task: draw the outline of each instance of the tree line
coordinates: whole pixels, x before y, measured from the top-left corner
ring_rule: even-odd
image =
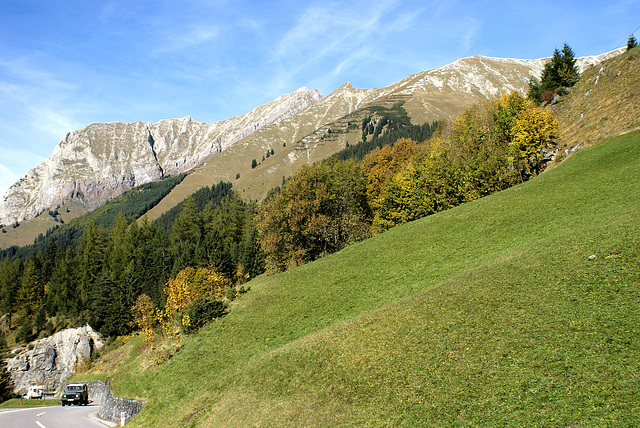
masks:
[[[223,183],[184,201],[178,214],[154,223],[145,219],[128,221],[121,212],[109,228],[92,221],[85,226],[78,242],[71,241],[61,245],[52,240],[46,248],[31,251],[27,257],[6,258],[0,265],[0,311],[4,316],[6,333],[10,327],[17,329],[16,341],[27,342],[40,334],[48,335],[58,330],[87,322],[107,336],[125,335],[133,330],[132,308],[140,295],[146,295],[158,307],[165,307],[167,295],[165,289],[168,280],[175,277],[186,268],[204,268],[213,269],[229,280],[231,285],[240,284],[262,272],[260,250],[254,221],[256,209],[255,204],[245,202],[230,191],[230,185]],[[202,195],[206,193],[213,199],[203,204]]]
[[[545,154],[554,148],[558,132],[557,123],[549,111],[542,110],[531,100],[516,92],[491,101],[480,103],[465,111],[453,122],[439,124],[433,136],[423,141],[401,138],[392,144],[374,148],[359,161],[353,158],[342,160],[337,156],[317,164],[303,167],[276,192],[259,205],[258,231],[267,271],[276,272],[300,265],[337,251],[353,243],[402,224],[484,196],[524,181],[540,173],[546,161]]]

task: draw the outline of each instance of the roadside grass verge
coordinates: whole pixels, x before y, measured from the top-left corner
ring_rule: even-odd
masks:
[[[0,408],[30,408],[48,406],[60,406],[60,399],[27,399],[13,398],[0,403]]]
[[[131,426],[590,426],[632,426],[640,417],[640,369],[640,132],[635,132],[580,151],[556,168],[522,185],[392,230],[333,255],[285,273],[251,281],[251,292],[241,298],[227,317],[214,322],[186,340],[181,352],[164,364],[143,370],[134,362],[111,373],[119,394],[150,400]]]

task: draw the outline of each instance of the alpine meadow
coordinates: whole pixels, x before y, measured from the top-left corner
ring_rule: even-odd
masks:
[[[112,189],[100,177],[93,183],[87,172],[70,193],[40,212],[19,202],[46,188],[36,175],[15,185],[6,200],[5,218],[16,219],[0,228],[0,357],[32,349],[34,340],[88,324],[105,338],[68,380],[81,382],[108,379],[115,395],[145,402],[127,426],[634,426],[640,418],[640,48],[629,39],[629,46],[598,57],[577,58],[567,43],[546,60],[501,60],[474,56],[376,90],[354,90],[349,84],[324,97],[304,88],[234,119],[218,139],[216,126],[183,119],[155,124],[95,124],[70,134],[60,143],[69,152],[81,152],[73,144],[149,144],[156,163],[144,161],[154,178],[142,184],[117,178]],[[207,146],[206,155],[191,153],[184,165],[161,146],[174,137],[184,147]],[[3,367],[0,374],[0,401],[25,392],[14,390],[12,374]]]

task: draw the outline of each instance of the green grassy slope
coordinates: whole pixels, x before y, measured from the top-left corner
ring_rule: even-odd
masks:
[[[640,240],[640,132],[635,132],[578,152],[560,166],[523,185],[395,229],[320,260],[282,274],[253,281],[250,292],[239,300],[231,313],[190,338],[181,352],[166,364],[151,369],[115,372],[113,380],[117,394],[150,399],[131,426],[589,426],[633,426],[640,417]]]

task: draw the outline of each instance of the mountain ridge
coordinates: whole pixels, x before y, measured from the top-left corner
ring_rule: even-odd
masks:
[[[189,116],[178,119],[164,119],[154,123],[135,122],[126,124],[121,122],[95,123],[67,134],[54,149],[52,155],[30,171],[7,191],[0,203],[0,224],[10,224],[33,218],[45,210],[56,206],[71,198],[90,210],[134,186],[159,179],[164,176],[189,170],[213,153],[220,152],[264,126],[280,121],[302,110],[323,97],[317,90],[310,91],[306,88],[301,88],[291,93],[281,96],[269,103],[257,107],[246,114],[210,124],[196,121]]]
[[[496,96],[502,92],[515,91],[526,93],[530,76],[539,76],[548,58],[536,60],[503,59],[480,56],[474,56],[461,59],[442,67],[413,74],[384,88],[356,89],[348,81],[315,105],[281,123],[278,131],[273,131],[276,125],[268,126],[244,140],[245,151],[241,153],[238,145],[231,148],[243,159],[241,163],[233,163],[230,151],[208,158],[206,167],[198,166],[199,173],[190,175],[172,191],[176,200],[180,198],[176,194],[183,193],[182,198],[201,187],[213,185],[220,180],[232,182],[235,189],[250,199],[262,199],[270,189],[281,184],[282,178],[290,176],[300,166],[305,163],[309,164],[321,160],[358,141],[360,134],[359,126],[350,132],[345,130],[350,125],[363,119],[355,112],[374,105],[389,106],[401,101],[413,124],[431,123],[435,120],[451,120],[462,111],[480,100]],[[298,120],[304,122],[300,118],[342,93],[346,93],[359,100],[356,109],[344,109],[345,116],[335,115],[333,122],[328,122],[307,135],[303,135],[299,132],[286,134],[287,123]],[[452,81],[461,82],[482,64],[493,64],[494,75],[500,77],[477,82],[474,90],[466,92],[444,85],[440,87],[429,79],[445,69],[459,74]],[[580,58],[576,61],[582,70],[618,54],[623,50],[616,50],[597,56]],[[250,146],[254,146],[253,153],[261,154],[270,147],[275,148],[275,154],[252,170],[248,168],[251,160]],[[500,65],[507,71],[514,63],[518,67],[507,79],[501,78],[508,72],[496,73]],[[150,218],[156,218],[168,205],[161,203],[150,212]],[[295,148],[289,147],[295,141]],[[205,176],[211,176],[210,180],[206,180]],[[281,148],[286,143],[286,149]]]
[[[529,60],[495,58],[476,55],[434,69],[413,74],[384,88],[359,89],[347,82],[325,97],[304,87],[256,108],[244,115],[208,124],[193,120],[189,115],[179,119],[165,119],[152,124],[139,122],[124,124],[117,122],[93,124],[67,134],[56,147],[51,156],[9,189],[0,203],[0,224],[7,225],[24,221],[66,202],[75,202],[90,210],[132,187],[176,173],[187,171],[192,173],[149,215],[152,219],[200,187],[217,183],[221,180],[231,182],[253,199],[260,199],[281,178],[290,175],[303,164],[321,160],[354,142],[355,134],[342,134],[328,142],[322,138],[325,130],[330,130],[330,124],[368,105],[402,102],[414,124],[443,119],[450,119],[479,100],[512,91],[526,92],[529,79],[540,74],[547,58]],[[621,49],[596,56],[577,58],[581,70],[621,53]],[[251,160],[274,148],[279,151],[253,172],[249,167]],[[136,144],[118,144],[133,140]],[[74,145],[69,140],[82,140]],[[87,171],[95,171],[93,178]],[[64,152],[65,145],[72,148]]]

